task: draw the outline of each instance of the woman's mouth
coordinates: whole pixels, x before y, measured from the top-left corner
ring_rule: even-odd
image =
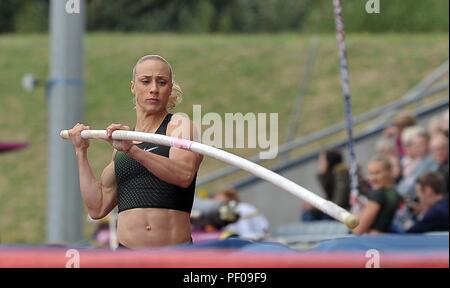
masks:
[[[145,100],[146,102],[151,103],[158,103],[161,101],[159,99],[155,98],[149,98]]]

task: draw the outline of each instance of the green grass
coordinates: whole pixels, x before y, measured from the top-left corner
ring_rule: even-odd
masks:
[[[202,104],[203,113],[214,112],[222,114],[226,112],[279,112],[279,142],[284,139],[293,101],[297,95],[311,36],[290,34],[270,35],[231,35],[227,36],[201,35],[129,34],[91,34],[86,37],[86,61],[85,122],[98,129],[114,122],[134,124],[134,114],[129,85],[132,67],[139,56],[146,54],[161,54],[172,63],[177,80],[184,90],[184,101],[176,110],[192,114],[192,104]],[[32,72],[44,80],[48,74],[48,37],[44,35],[17,36],[13,35],[1,35],[0,40],[0,118],[1,127],[0,141],[27,141],[32,145],[24,151],[1,155],[0,176],[0,242],[5,243],[37,243],[45,241],[46,183],[47,177],[47,102],[44,88],[40,88],[30,95],[21,89],[20,80],[25,73]],[[350,35],[347,40],[354,114],[356,114],[399,98],[412,86],[448,57],[448,34],[410,35]],[[313,74],[303,104],[299,135],[306,134],[342,120],[343,114],[336,41],[334,35],[322,35]],[[104,143],[92,142],[92,165],[98,174],[110,158],[110,148]],[[223,166],[220,162],[206,158],[199,175],[201,175]],[[233,150],[237,154],[246,156],[256,154],[256,149]],[[218,186],[209,186],[210,191]]]

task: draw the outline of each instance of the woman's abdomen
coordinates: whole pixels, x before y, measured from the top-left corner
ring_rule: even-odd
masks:
[[[118,222],[118,239],[121,244],[130,248],[143,248],[160,247],[185,243],[190,242],[191,232],[190,215],[186,212],[169,209],[157,208],[136,208],[123,211],[119,213]]]

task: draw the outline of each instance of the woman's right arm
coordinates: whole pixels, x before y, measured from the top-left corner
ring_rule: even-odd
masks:
[[[381,208],[380,204],[374,201],[370,200],[369,200],[362,213],[360,217],[360,222],[358,226],[354,229],[353,228],[353,233],[359,235],[364,234],[370,232],[370,229],[372,225],[375,221],[378,214],[380,212]]]
[[[115,178],[114,163],[113,161],[103,170],[100,181],[96,179],[87,159],[87,150],[86,153],[81,153],[77,155],[77,159],[80,178],[80,188],[82,197],[89,214],[92,219],[100,219],[106,216],[117,204],[117,187]]]
[[[80,133],[84,130],[89,129],[89,127],[81,124],[77,124],[69,131],[69,135],[74,145],[79,173],[81,195],[84,203],[88,210],[90,217],[94,219],[100,219],[106,216],[117,204],[117,188],[113,161],[103,170],[100,181],[97,180],[90,166],[87,155],[89,145],[89,141],[81,138]]]

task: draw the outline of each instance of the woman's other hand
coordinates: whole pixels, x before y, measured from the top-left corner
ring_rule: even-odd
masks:
[[[117,130],[122,130],[129,131],[130,129],[128,126],[120,124],[110,124],[106,129],[107,134],[107,138],[106,141],[108,141],[115,149],[119,151],[128,152],[131,148],[134,145],[132,141],[126,140],[116,140],[112,139],[112,133]]]

